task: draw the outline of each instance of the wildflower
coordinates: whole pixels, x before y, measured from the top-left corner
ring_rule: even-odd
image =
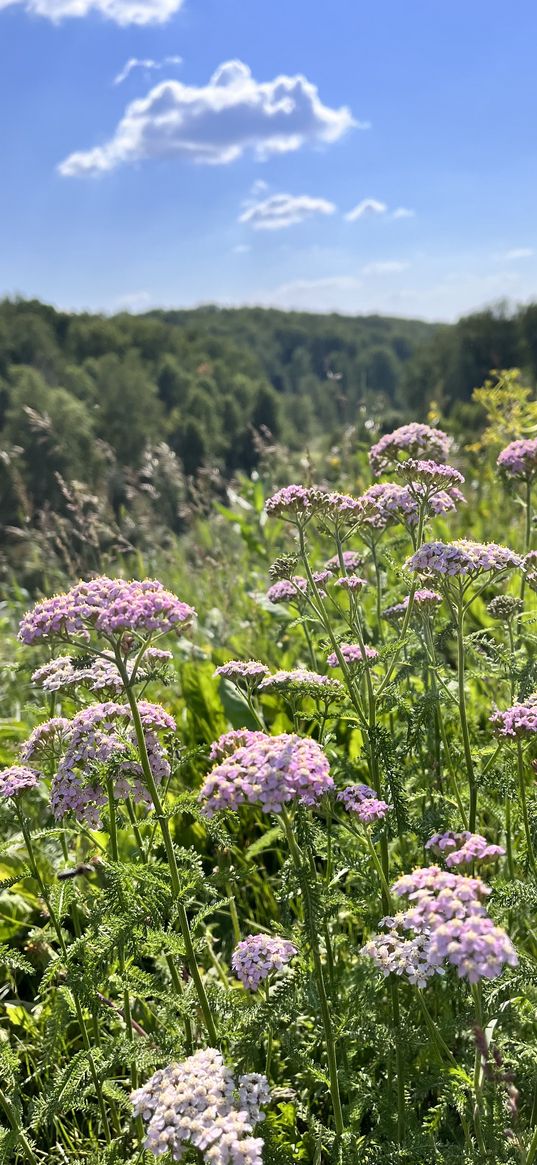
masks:
[[[114,659],[105,655],[86,660],[65,656],[57,657],[39,668],[32,675],[32,682],[42,687],[45,691],[52,692],[80,685],[94,691],[109,690],[118,694],[123,688],[123,681]],[[150,677],[152,668],[173,658],[171,652],[149,647],[144,653],[142,666],[136,667],[136,680],[145,681]],[[131,659],[125,664],[130,679],[134,673],[135,661]]]
[[[415,591],[413,603],[415,608],[418,613],[421,611],[432,612],[442,603],[442,596],[437,592],[427,588],[422,588]],[[392,619],[404,616],[408,608],[410,600],[410,596],[406,596],[401,602],[385,609],[382,616],[387,619]]]
[[[260,739],[265,739],[265,734],[261,732],[247,729],[232,730],[220,736],[218,740],[212,743],[209,756],[211,760],[220,760],[226,757],[230,756],[240,748],[253,743]]]
[[[289,734],[276,735],[272,737],[256,733],[255,738],[226,757],[207,775],[199,796],[200,801],[204,802],[203,810],[207,817],[224,808],[235,810],[243,803],[260,805],[265,812],[279,813],[284,805],[295,800],[312,807],[333,785],[328,760],[319,744],[311,739]]]
[[[345,690],[342,684],[337,679],[304,669],[296,669],[289,671],[279,671],[263,679],[259,686],[259,691],[268,691],[277,690],[292,691],[315,697],[320,696],[324,699],[340,699],[345,697]]]
[[[317,586],[323,587],[332,577],[332,573],[328,569],[324,569],[313,572],[312,576],[314,581]]]
[[[451,577],[460,576],[476,576],[481,573],[498,573],[521,565],[521,557],[506,547],[493,543],[484,544],[465,540],[461,540],[450,543],[436,542],[424,543],[418,551],[405,564],[413,571],[438,574]]]
[[[360,646],[355,644],[339,644],[339,650],[344,662],[350,665],[372,663],[379,658],[379,653],[373,648],[365,645],[365,657]],[[340,666],[337,653],[334,651],[327,656],[327,665],[334,668]]]
[[[256,684],[265,676],[269,675],[269,668],[265,665],[256,660],[238,661],[233,660],[226,663],[216,668],[214,675],[226,678],[236,683],[243,681],[250,684]]]
[[[265,507],[267,514],[284,518],[294,521],[299,517],[310,517],[318,505],[323,501],[325,496],[321,491],[299,485],[293,484],[279,490],[270,498],[266,502]]]
[[[370,508],[365,523],[369,527],[381,531],[394,524],[400,522],[413,526],[418,522],[419,510],[417,501],[407,487],[390,482],[376,484],[368,488],[362,496],[363,500],[368,503]]]
[[[401,453],[407,454],[411,457],[431,457],[438,461],[446,461],[452,442],[445,432],[425,424],[413,422],[402,426],[390,433],[383,436],[369,451],[369,460],[374,475],[378,476],[399,461]]]
[[[506,965],[517,966],[518,960],[515,950],[507,933],[500,927],[496,926],[488,915],[474,915],[468,918],[453,917],[437,926],[431,932],[428,949],[428,956],[431,962],[439,964],[445,959],[457,969],[458,978],[466,978],[472,985],[483,979],[493,979],[499,976]]]
[[[266,596],[269,601],[275,604],[279,602],[294,601],[307,591],[307,580],[300,576],[295,576],[290,580],[283,579],[274,583],[269,589]]]
[[[24,766],[14,765],[0,771],[0,798],[5,798],[16,797],[21,793],[36,786],[39,782],[41,775],[38,771]]]
[[[256,991],[264,980],[273,972],[281,970],[298,952],[293,943],[274,935],[257,934],[248,936],[236,945],[232,957],[232,967],[238,977],[245,987],[252,991]]]
[[[336,580],[335,585],[351,593],[358,593],[367,585],[367,580],[357,575],[351,574]]]
[[[452,466],[438,463],[430,459],[420,460],[410,459],[398,465],[397,471],[401,477],[408,482],[410,489],[416,485],[424,487],[426,491],[448,490],[464,483],[464,476]]]
[[[341,555],[342,563],[338,555],[335,555],[325,563],[325,567],[332,573],[339,571],[342,564],[347,572],[351,573],[357,570],[362,564],[362,556],[357,552],[350,550],[344,550]]]
[[[54,753],[57,747],[61,746],[70,729],[70,721],[63,717],[54,717],[39,725],[31,732],[30,736],[20,749],[20,756],[23,761],[29,761],[39,756],[44,757]]]
[[[392,973],[404,978],[411,984],[423,989],[432,976],[440,972],[439,967],[430,961],[428,937],[422,934],[406,937],[394,930],[386,934],[376,934],[360,949],[360,954],[370,958],[385,977]]]
[[[382,820],[390,810],[391,806],[377,796],[376,791],[366,785],[360,784],[355,784],[347,787],[338,793],[337,800],[342,802],[347,811],[356,815],[365,824]]]
[[[506,853],[505,849],[501,846],[488,843],[483,836],[466,831],[459,833],[448,832],[433,835],[426,844],[425,848],[442,855],[447,851],[446,864],[448,868],[496,859]]]
[[[533,694],[526,701],[516,704],[504,711],[497,710],[490,718],[499,736],[515,738],[534,734],[537,730],[537,694]]]
[[[189,1145],[200,1151],[207,1165],[262,1165],[263,1140],[251,1136],[254,1126],[263,1116],[262,1108],[271,1100],[266,1077],[256,1074],[241,1075],[236,1084],[233,1072],[224,1063],[221,1053],[211,1047],[197,1052],[179,1064],[175,1063],[154,1073],[144,1086],[130,1094],[135,1116],[142,1118],[147,1127],[145,1148],[156,1156],[169,1152],[174,1160],[180,1161]],[[237,1089],[241,1108],[237,1107],[235,1095]]]
[[[500,453],[497,459],[497,465],[507,478],[529,481],[533,480],[537,473],[537,438],[513,440]]]
[[[19,637],[23,643],[30,645],[40,640],[48,640],[75,635],[87,640],[91,629],[106,635],[116,635],[123,632],[160,633],[187,626],[195,616],[195,611],[162,586],[157,580],[132,581],[114,580],[103,576],[87,582],[78,583],[67,592],[41,601],[25,615],[20,625]]]

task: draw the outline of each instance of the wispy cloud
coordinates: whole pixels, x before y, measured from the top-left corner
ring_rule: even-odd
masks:
[[[398,219],[407,219],[415,217],[415,211],[411,209],[404,207],[398,207],[393,211],[392,218],[397,220]]]
[[[365,265],[362,269],[362,273],[366,276],[373,275],[397,274],[409,268],[409,263],[393,260],[387,260],[385,261],[371,262]]]
[[[92,149],[72,153],[59,165],[59,172],[65,176],[95,176],[111,171],[124,164],[158,157],[187,159],[198,163],[223,164],[233,162],[249,151],[260,159],[297,150],[306,145],[330,144],[337,141],[357,123],[348,107],[332,108],[322,103],[316,86],[303,76],[280,75],[267,82],[257,82],[247,65],[237,59],[222,63],[205,86],[187,86],[178,81],[166,80],[155,86],[146,97],[131,102],[110,141]]]
[[[0,9],[17,5],[33,15],[45,18],[56,24],[67,18],[80,18],[94,12],[121,26],[160,24],[167,22],[182,6],[184,0],[0,0]]]
[[[532,257],[534,254],[534,249],[527,247],[521,247],[517,248],[514,248],[504,253],[500,258],[507,261],[524,259]]]
[[[344,216],[348,222],[353,222],[367,216],[376,215],[384,215],[387,211],[387,205],[382,201],[372,198],[366,198],[359,203]]]
[[[336,209],[335,204],[325,199],[306,195],[292,195],[284,193],[278,193],[258,202],[249,202],[239,217],[239,223],[247,224],[257,230],[279,230],[298,224],[315,215],[332,215]]]
[[[150,58],[130,58],[122,69],[115,77],[112,83],[116,86],[122,84],[134,70],[139,69],[147,71],[159,70],[168,65],[178,65],[182,63],[182,57],[175,55],[166,57],[161,61],[157,61]]]

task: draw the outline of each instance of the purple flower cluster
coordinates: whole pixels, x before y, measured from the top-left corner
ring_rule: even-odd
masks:
[[[367,580],[358,575],[350,574],[336,580],[335,585],[351,593],[359,593],[362,589],[368,585]]]
[[[506,851],[502,846],[488,843],[483,836],[466,831],[455,833],[450,830],[440,834],[433,835],[426,844],[425,848],[431,850],[439,856],[447,855],[445,859],[446,867],[451,868],[457,866],[469,866],[476,862],[482,862],[496,859],[504,855]]]
[[[266,501],[265,507],[267,514],[280,517],[295,519],[299,516],[311,516],[315,503],[319,496],[319,491],[296,484],[292,484],[281,489]]]
[[[296,800],[312,807],[333,785],[328,760],[321,747],[316,741],[291,734],[282,734],[271,737],[261,733],[254,733],[247,744],[236,749],[212,769],[206,777],[199,796],[205,815],[211,817],[220,809],[238,809],[240,805],[247,803],[261,806],[265,812],[277,813],[289,802]]]
[[[415,871],[398,879],[392,887],[392,893],[398,897],[408,897],[410,908],[382,922],[390,930],[389,943],[384,935],[376,936],[362,949],[384,973],[405,974],[409,980],[423,986],[432,974],[444,972],[446,963],[455,967],[459,977],[474,983],[499,976],[506,965],[515,966],[518,960],[509,936],[488,915],[481,899],[490,891],[480,879],[463,876],[433,866]],[[420,940],[410,948],[405,932],[413,932],[411,941]]]
[[[0,798],[8,798],[17,796],[29,789],[36,787],[40,780],[41,774],[37,771],[24,766],[14,765],[0,771]]]
[[[271,973],[281,970],[298,952],[293,943],[278,936],[267,934],[250,935],[236,945],[232,957],[232,968],[245,987],[252,991],[257,991],[260,985]]]
[[[254,743],[259,740],[265,740],[265,735],[263,732],[246,729],[236,729],[225,733],[220,736],[217,741],[212,743],[209,756],[211,760],[218,761],[230,756],[239,749]]]
[[[226,678],[235,683],[245,682],[249,685],[258,684],[261,679],[269,674],[269,668],[260,662],[254,660],[242,661],[232,660],[216,668],[214,675]]]
[[[266,596],[269,601],[275,604],[280,602],[295,601],[302,595],[306,593],[308,584],[306,579],[300,576],[295,576],[290,580],[283,579],[274,583],[267,592]]]
[[[345,694],[344,686],[337,679],[304,669],[296,669],[289,671],[279,671],[263,679],[259,686],[259,691],[269,691],[276,690],[293,691],[307,695],[320,696],[325,700],[329,698],[343,698]]]
[[[365,645],[365,658],[360,646],[355,644],[339,644],[339,650],[344,661],[350,665],[357,665],[367,663],[373,663],[379,658],[379,654],[377,650]],[[328,655],[327,660],[328,666],[334,668],[340,666],[337,653],[334,651]]]
[[[347,787],[338,793],[337,800],[342,802],[347,811],[357,816],[363,824],[369,824],[383,819],[392,807],[377,796],[376,791],[364,784],[355,784]]]
[[[87,639],[90,629],[108,636],[132,632],[140,634],[161,633],[187,626],[195,616],[194,610],[166,589],[156,580],[133,581],[115,580],[103,576],[86,582],[78,583],[67,592],[42,601],[26,614],[20,624],[19,637],[23,643],[30,645],[40,640],[48,640],[60,637],[78,636]]]
[[[49,753],[51,748],[61,749],[63,754],[58,763],[51,790],[51,804],[56,819],[71,811],[80,820],[96,828],[100,821],[100,811],[107,801],[107,795],[99,780],[100,765],[113,764],[114,795],[118,798],[133,797],[135,801],[151,805],[150,796],[145,786],[136,748],[136,739],[130,708],[126,705],[109,702],[86,707],[70,721],[56,718],[41,725],[34,731],[21,752],[25,760]],[[157,732],[174,730],[176,726],[172,717],[160,706],[140,700],[139,707],[152,774],[157,784],[169,776],[170,768],[166,753],[157,736]]]
[[[425,588],[415,590],[413,604],[417,611],[433,612],[442,602],[442,596],[435,591]],[[387,619],[396,619],[404,616],[408,608],[410,596],[406,596],[400,603],[392,605],[383,612],[383,616]]]
[[[369,508],[366,524],[373,529],[381,531],[394,524],[401,522],[413,527],[418,522],[419,510],[418,503],[407,487],[391,483],[378,483],[368,488],[362,496]]]
[[[514,705],[505,711],[496,711],[490,718],[499,736],[513,738],[531,735],[537,732],[537,694],[533,694],[525,701]]]
[[[350,550],[342,551],[342,558],[343,566],[348,573],[354,573],[362,564],[362,556],[357,552]],[[332,573],[338,572],[341,568],[341,563],[338,555],[335,555],[326,562],[325,567]]]
[[[452,466],[438,463],[430,459],[420,460],[410,459],[397,466],[397,473],[412,486],[416,485],[424,487],[427,492],[431,490],[448,490],[465,482],[462,474]]]
[[[510,443],[502,450],[497,459],[497,465],[507,477],[514,479],[531,480],[537,475],[537,438],[515,440]]]
[[[438,461],[443,461],[447,459],[451,446],[451,441],[445,432],[425,424],[413,422],[397,429],[381,438],[369,451],[369,459],[372,470],[375,476],[379,476],[382,472],[391,467],[400,460],[400,454],[406,454],[413,458],[430,457]]]
[[[474,576],[483,573],[499,573],[520,566],[522,561],[520,556],[506,547],[493,543],[486,544],[465,540],[461,540],[450,543],[436,542],[425,543],[408,561],[406,565],[412,570],[421,573],[434,573],[450,577],[470,575]]]
[[[209,1048],[197,1052],[180,1064],[173,1064],[154,1073],[144,1086],[131,1094],[135,1118],[141,1116],[147,1127],[145,1148],[156,1157],[169,1153],[174,1161],[181,1161],[188,1146],[198,1149],[207,1165],[262,1165],[263,1140],[252,1136],[254,1127],[263,1117],[263,1110],[271,1099],[266,1077],[259,1074],[244,1074],[236,1082],[232,1071],[224,1063],[221,1053],[215,1049]]]
[[[69,656],[61,656],[51,660],[36,670],[32,675],[32,682],[42,687],[45,691],[52,692],[79,686],[87,687],[91,691],[109,690],[116,693],[122,690],[123,682],[114,659],[104,655],[95,657],[88,663]],[[174,658],[171,652],[149,647],[144,653],[142,666],[137,668],[136,677],[139,681],[147,681],[155,667]],[[129,678],[132,676],[135,664],[131,659],[126,665]]]

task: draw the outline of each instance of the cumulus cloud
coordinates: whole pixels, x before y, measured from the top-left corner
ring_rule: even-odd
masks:
[[[409,263],[393,260],[385,260],[387,261],[370,262],[362,268],[363,275],[374,275],[395,274],[404,271],[409,267]]]
[[[158,70],[167,65],[178,65],[183,62],[181,56],[167,56],[161,61],[157,61],[150,58],[141,59],[137,58],[130,58],[126,63],[122,70],[117,74],[113,81],[113,85],[118,85],[124,82],[134,70],[139,69],[146,71]]]
[[[325,199],[306,195],[300,195],[296,196],[279,192],[261,201],[247,204],[245,209],[239,218],[239,222],[247,224],[257,230],[278,230],[300,223],[316,214],[329,215],[333,214],[336,209],[335,204]]]
[[[384,215],[387,211],[387,205],[381,201],[373,198],[364,199],[345,215],[345,219],[349,222],[354,222],[366,216],[377,215]]]
[[[258,159],[297,150],[306,144],[321,145],[337,141],[356,123],[348,107],[330,108],[321,101],[316,86],[302,75],[281,75],[268,82],[257,82],[244,62],[233,60],[222,63],[205,86],[189,86],[174,80],[163,81],[150,90],[147,96],[130,104],[110,140],[90,150],[74,152],[59,165],[59,172],[65,176],[86,176],[103,174],[123,164],[154,158],[183,158],[199,163],[224,164],[234,161],[250,150]]]
[[[183,0],[0,0],[0,10],[17,4],[29,13],[45,18],[55,23],[59,23],[66,18],[84,17],[91,13],[95,13],[121,26],[138,25],[163,24],[182,8]]]

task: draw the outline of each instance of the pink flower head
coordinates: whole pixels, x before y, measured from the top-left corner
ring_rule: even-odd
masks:
[[[15,797],[27,790],[35,787],[39,782],[41,775],[38,771],[19,765],[14,765],[0,771],[0,798],[6,798]]]
[[[25,615],[20,625],[19,638],[24,643],[30,645],[40,640],[46,641],[71,636],[88,639],[90,631],[114,636],[130,632],[139,634],[160,633],[186,627],[195,616],[195,611],[166,589],[157,580],[131,581],[102,577],[78,583],[67,592],[41,601]]]
[[[409,483],[410,487],[417,485],[425,488],[427,492],[441,490],[448,490],[465,482],[462,474],[452,466],[440,463],[427,459],[423,460],[409,459],[398,466],[397,471],[401,477]]]
[[[259,686],[259,691],[286,691],[299,693],[316,697],[320,696],[323,700],[332,699],[342,699],[345,695],[345,690],[342,684],[337,679],[305,669],[295,669],[290,671],[281,670],[263,679]]]
[[[351,574],[338,579],[337,580],[335,585],[351,593],[358,593],[367,585],[367,580],[357,575]]]
[[[482,862],[496,859],[501,856],[505,855],[505,849],[501,846],[488,843],[483,836],[466,831],[459,833],[448,832],[433,835],[426,844],[425,848],[441,855],[446,854],[446,867],[451,868],[461,866],[471,865],[475,862]]]
[[[265,676],[269,675],[269,668],[265,665],[256,660],[240,661],[232,660],[216,668],[214,675],[229,679],[231,681],[237,683],[243,681],[249,684],[257,684]]]
[[[240,805],[247,803],[261,806],[266,813],[279,813],[285,804],[295,800],[309,806],[315,805],[321,797],[333,787],[328,760],[320,745],[314,740],[290,734],[283,734],[271,737],[257,732],[253,741],[237,749],[213,768],[206,777],[199,796],[205,815],[211,817],[220,809],[238,809]]]
[[[391,808],[389,804],[379,798],[373,789],[366,785],[360,784],[355,784],[347,787],[338,793],[337,800],[342,802],[347,811],[357,816],[365,824],[383,820]]]
[[[529,481],[533,479],[537,473],[537,438],[514,440],[502,450],[497,459],[497,465],[507,478]]]
[[[537,694],[533,694],[525,701],[514,705],[505,711],[496,711],[490,719],[500,737],[507,737],[516,738],[535,734],[537,730]]]
[[[257,991],[261,983],[272,973],[281,970],[298,952],[294,944],[275,935],[259,934],[249,936],[237,944],[232,954],[232,967],[237,976],[246,988],[252,991]]]
[[[220,736],[217,741],[212,743],[209,756],[211,760],[218,761],[230,756],[238,750],[238,749],[254,743],[259,740],[265,740],[265,734],[259,731],[253,731],[245,728],[241,729],[232,730]]]
[[[496,574],[521,565],[521,557],[506,547],[493,543],[484,544],[466,540],[460,540],[451,543],[435,542],[426,543],[406,562],[409,569],[421,573],[434,573],[445,576],[476,576],[482,573]]]
[[[284,579],[276,582],[268,589],[266,597],[272,603],[295,601],[307,592],[307,580],[300,576],[294,576],[291,580]]]
[[[350,550],[346,550],[342,552],[342,558],[343,566],[347,573],[354,573],[362,564],[362,556],[357,552]],[[325,567],[332,573],[339,572],[341,568],[341,563],[338,555],[335,555],[326,562]]]
[[[339,644],[339,650],[344,661],[350,665],[355,665],[371,663],[372,665],[379,657],[379,653],[373,648],[365,645],[365,659],[360,645],[354,644]],[[334,651],[327,656],[327,665],[334,668],[340,666],[337,653]]]
[[[372,470],[375,476],[390,468],[401,459],[401,454],[416,458],[430,457],[437,461],[442,462],[447,459],[452,442],[445,432],[425,424],[413,422],[398,428],[382,437],[371,449],[369,453],[369,459]]]
[[[295,520],[299,517],[310,517],[323,495],[321,491],[295,484],[292,484],[281,489],[266,501],[265,508],[268,515]]]

